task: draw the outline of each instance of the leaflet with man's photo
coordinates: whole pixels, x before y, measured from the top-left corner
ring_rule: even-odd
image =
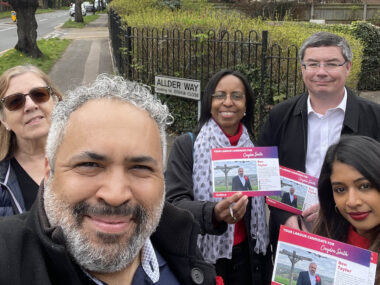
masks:
[[[228,197],[233,195],[234,193],[241,192],[245,195],[252,196],[279,195],[281,192],[281,187],[277,147],[254,147],[250,148],[217,148],[211,150],[212,163],[213,185],[214,197]]]
[[[311,206],[318,203],[317,186],[318,182],[318,178],[309,175],[305,173],[281,166],[280,165],[281,187],[281,194],[278,196],[270,196],[266,198],[267,204],[274,207],[299,215],[305,210]]]
[[[377,253],[344,243],[312,234],[304,232],[283,226],[281,226],[274,267],[271,284],[296,285],[311,284],[322,285],[351,285],[364,284],[373,285],[375,281],[376,266],[378,257]]]

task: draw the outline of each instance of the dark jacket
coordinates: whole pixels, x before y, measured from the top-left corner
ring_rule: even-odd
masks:
[[[296,285],[311,285],[311,284],[308,271],[302,271],[301,273],[300,271],[297,281]],[[316,275],[317,278],[319,278],[319,282],[317,281],[316,280],[316,285],[321,285],[322,283],[320,278],[319,275]]]
[[[307,103],[308,93],[306,93],[287,100],[275,106],[269,115],[259,136],[258,145],[263,146],[278,146],[279,161],[280,165],[297,170],[305,172],[305,165],[306,161],[308,125]],[[355,95],[351,90],[347,89],[347,104],[341,134],[354,135],[361,135],[368,136],[380,141],[380,105]],[[292,214],[273,207],[271,207],[270,222],[269,226],[271,235],[271,240],[272,244],[277,243],[278,235],[280,224],[284,224]]]
[[[192,172],[193,174],[193,141],[188,134],[183,134],[174,141],[167,163],[167,168],[165,172],[166,194],[166,199],[176,206],[187,210],[191,212],[196,220],[199,224],[201,229],[201,233],[219,235],[225,232],[227,228],[227,222],[221,222],[213,225],[212,220],[213,210],[217,202],[205,201],[195,201],[194,198]],[[251,203],[248,203],[244,219],[247,234],[251,264],[252,280],[256,281],[256,284],[267,284],[268,281],[259,282],[266,278],[270,278],[270,273],[265,273],[271,271],[270,252],[265,257],[261,254],[255,254],[254,249],[256,240],[250,236],[250,223]]]
[[[239,176],[234,176],[232,180],[232,191],[248,191],[252,190],[252,188],[248,177],[246,176],[244,176],[246,183],[245,181],[245,185],[242,184],[240,179]]]
[[[8,216],[21,213],[25,211],[24,201],[22,193],[15,173],[11,165],[9,160],[4,160],[0,162],[0,216]]]
[[[1,254],[0,263],[0,284],[22,285],[27,284],[45,285],[52,284],[57,285],[94,284],[71,258],[67,252],[61,228],[50,227],[43,206],[43,189],[40,189],[37,200],[34,204],[30,212],[0,219],[0,250]],[[216,276],[213,266],[204,261],[196,245],[197,236],[199,228],[190,214],[169,204],[165,204],[160,223],[156,231],[151,237],[152,244],[165,260],[181,284],[215,284]],[[203,279],[203,283],[197,283],[193,280],[199,281]]]
[[[297,198],[295,194],[294,197],[293,202],[291,202],[290,198],[290,194],[287,192],[285,192],[282,196],[281,202],[291,206],[297,208]]]

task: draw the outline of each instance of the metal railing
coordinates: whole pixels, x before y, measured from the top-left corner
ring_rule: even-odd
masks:
[[[252,86],[257,97],[257,128],[261,127],[268,108],[266,107],[304,91],[298,56],[298,50],[296,46],[283,48],[277,44],[269,44],[269,39],[268,31],[262,31],[261,35],[252,29],[246,36],[239,30],[232,33],[226,30],[217,32],[213,30],[206,31],[186,29],[182,31],[177,29],[138,28],[129,26],[121,21],[120,17],[112,9],[109,14],[109,22],[110,34],[115,63],[119,73],[130,80],[135,80],[154,87],[154,76],[163,75],[201,80],[202,91],[210,77],[219,70],[226,68],[239,70],[246,75]]]

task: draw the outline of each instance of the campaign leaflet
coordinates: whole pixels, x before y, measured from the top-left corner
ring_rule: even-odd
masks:
[[[281,226],[274,267],[271,284],[308,284],[302,281],[307,278],[310,283],[309,271],[312,272],[314,267],[315,285],[323,284],[346,285],[355,285],[359,284],[372,285],[375,283],[375,277],[378,253],[337,241],[283,226]]]
[[[281,166],[280,165],[281,188],[281,194],[278,196],[270,196],[265,199],[268,205],[299,215],[301,215],[304,210],[313,205],[318,203],[317,186],[318,182],[318,178],[309,175],[305,173]]]
[[[253,147],[249,148],[216,148],[211,150],[212,165],[213,185],[213,197],[223,198],[231,196],[235,193],[241,192],[245,195],[250,196],[280,195],[281,191],[280,177],[277,147]]]

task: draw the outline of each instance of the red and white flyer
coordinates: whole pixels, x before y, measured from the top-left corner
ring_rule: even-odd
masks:
[[[378,257],[377,253],[344,243],[287,227],[281,226],[274,267],[271,284],[310,284],[311,281],[317,285],[325,284],[344,285],[356,285],[360,284],[373,285],[375,281],[376,266]]]
[[[211,150],[212,163],[213,185],[214,197],[223,198],[231,196],[235,193],[241,192],[245,195],[250,196],[280,195],[281,191],[280,176],[278,158],[277,147],[253,147],[251,148],[219,148]]]
[[[280,195],[276,196],[270,196],[265,199],[268,205],[296,214],[301,215],[304,210],[313,205],[318,203],[318,197],[317,190],[318,178],[309,175],[305,173],[281,166],[280,167],[281,189]]]

